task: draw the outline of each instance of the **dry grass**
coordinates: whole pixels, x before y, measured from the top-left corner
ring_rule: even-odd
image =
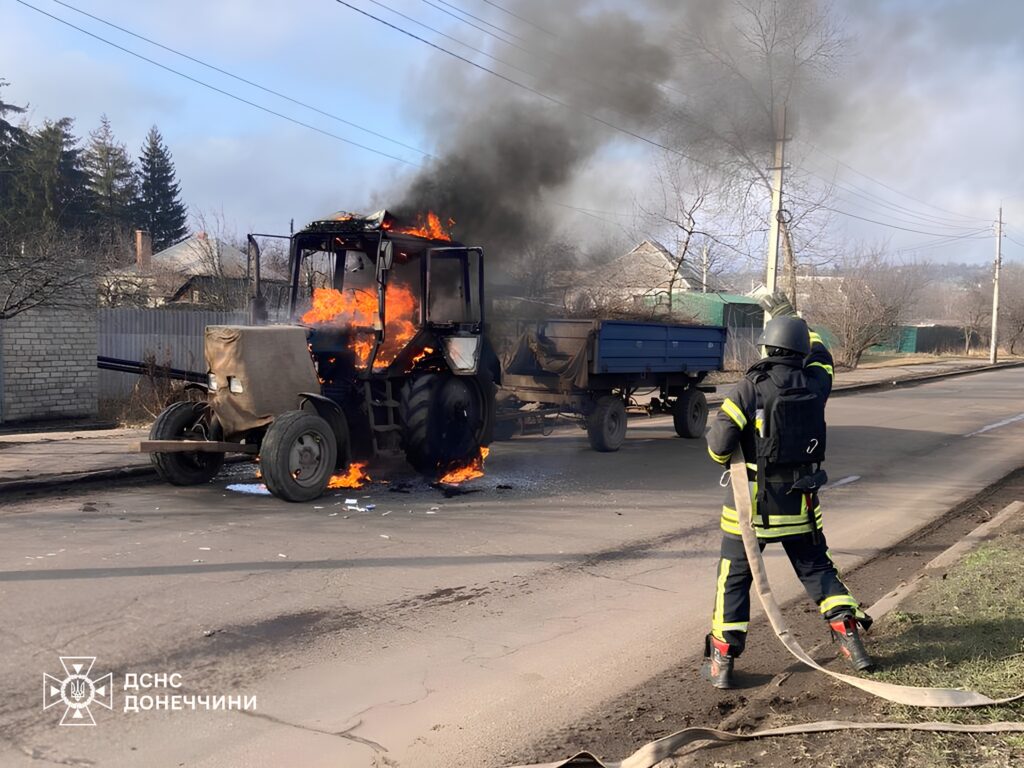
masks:
[[[1024,603],[1022,599],[1024,534],[1007,534],[975,551],[940,580],[933,581],[912,600],[908,610],[890,615],[873,638],[872,649],[883,670],[876,677],[903,685],[967,688],[998,698],[1024,693]],[[1017,734],[995,735],[961,735],[917,734],[911,738],[894,738],[889,745],[889,764],[920,768],[939,768],[1024,765],[1024,736]],[[879,706],[879,719],[910,722],[929,720],[964,723],[1019,721],[1024,717],[1024,703],[977,709],[921,709],[887,704]]]

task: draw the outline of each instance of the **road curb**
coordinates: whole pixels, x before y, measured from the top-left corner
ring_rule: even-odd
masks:
[[[992,539],[1006,523],[1024,511],[1024,502],[1016,501],[1007,505],[993,518],[977,527],[962,539],[948,548],[928,563],[909,581],[903,583],[870,606],[870,613],[873,619],[878,619],[896,609],[905,600],[915,592],[929,579],[942,576],[965,556],[984,543]]]
[[[900,378],[875,381],[836,385],[831,392],[831,396],[839,396],[873,390],[894,389],[904,386],[912,386],[938,380],[1019,367],[1024,367],[1024,361],[1013,361],[1015,362],[1001,363],[918,375],[914,374]],[[730,382],[717,385],[719,391],[707,397],[709,404],[717,404],[724,400],[725,395],[720,392],[732,386],[737,382]]]
[[[147,466],[139,466],[74,473],[0,482],[0,496],[12,494],[55,490],[66,485],[134,479],[150,477],[155,479],[156,475],[154,468]]]
[[[102,482],[139,480],[140,481],[154,481],[159,478],[152,466],[143,465],[60,475],[0,482],[0,497],[17,494],[50,493],[71,485],[89,485]],[[227,457],[225,463],[232,464],[249,461],[248,457]]]
[[[836,386],[832,391],[833,396],[875,389],[889,389],[898,388],[903,385],[914,385],[942,379],[958,377],[967,375],[1021,367],[1024,366],[1024,361],[981,366],[950,371],[933,373],[875,382],[867,382]]]

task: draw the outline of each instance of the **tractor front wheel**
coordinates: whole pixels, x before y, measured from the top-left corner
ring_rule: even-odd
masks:
[[[418,471],[427,475],[445,471],[456,465],[467,462],[477,456],[486,433],[489,413],[484,388],[487,383],[481,376],[456,376],[449,374],[423,374],[411,379],[403,389],[400,408],[405,451],[408,462]]]
[[[338,449],[334,432],[328,422],[315,413],[307,411],[289,411],[279,416],[271,423],[262,441],[260,451],[260,465],[265,483],[273,495],[286,501],[299,502],[314,500],[323,494],[336,467]]]
[[[176,402],[167,407],[156,419],[149,433],[150,440],[206,440],[219,441],[221,437],[220,424],[211,415],[207,404],[194,402]],[[203,484],[213,479],[223,466],[225,454],[206,452],[151,453],[151,461],[159,477],[172,485],[185,486]]]

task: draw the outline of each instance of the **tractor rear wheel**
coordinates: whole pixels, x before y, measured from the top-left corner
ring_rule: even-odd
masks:
[[[149,433],[150,440],[203,440],[220,441],[222,431],[216,418],[212,416],[207,403],[189,402],[178,402],[170,405],[158,416]],[[213,479],[222,467],[225,458],[223,453],[196,452],[150,453],[151,461],[159,477],[172,485],[185,486],[203,484]]]
[[[404,387],[400,403],[400,417],[403,427],[403,439],[407,461],[418,471],[427,475],[446,471],[456,465],[467,462],[477,456],[487,431],[489,412],[484,387],[488,383],[478,376],[456,376],[449,374],[423,374],[413,378]]]
[[[594,409],[587,417],[587,430],[590,443],[593,449],[600,452],[616,452],[621,446],[625,437],[627,426],[627,415],[624,401],[619,397],[612,395],[606,395],[599,398]]]
[[[273,495],[284,500],[293,502],[312,501],[323,494],[337,465],[337,445],[334,431],[327,421],[315,413],[308,411],[289,411],[277,417],[267,430],[260,447],[260,465],[265,483]]]
[[[706,397],[702,391],[694,388],[687,388],[675,402],[672,411],[675,430],[680,437],[692,439],[703,437],[706,428],[708,415],[708,406]]]

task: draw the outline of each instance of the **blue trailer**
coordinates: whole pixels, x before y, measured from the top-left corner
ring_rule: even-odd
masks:
[[[677,434],[686,438],[703,437],[708,411],[705,393],[715,388],[701,384],[709,372],[722,369],[727,329],[722,327],[611,320],[546,320],[526,325],[502,372],[496,433],[506,436],[529,419],[563,413],[583,419],[593,449],[604,452],[618,450],[624,440],[627,423],[627,407],[642,408],[650,413],[672,413]],[[636,397],[647,392],[651,398],[643,404]]]

